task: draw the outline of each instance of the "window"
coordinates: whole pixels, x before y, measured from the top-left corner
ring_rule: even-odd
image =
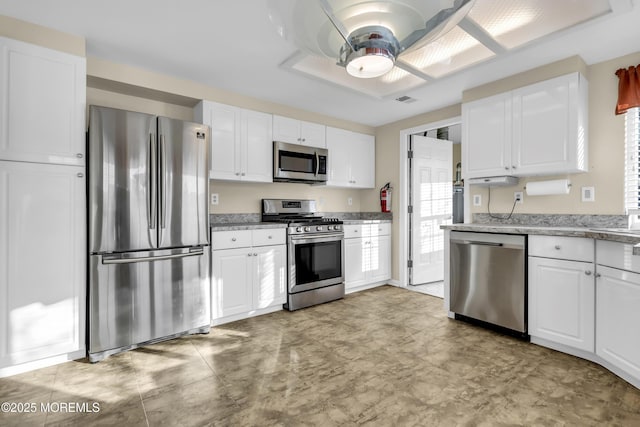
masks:
[[[627,110],[625,114],[625,131],[626,135],[625,140],[625,209],[627,212],[631,209],[640,209],[640,108],[636,107]]]

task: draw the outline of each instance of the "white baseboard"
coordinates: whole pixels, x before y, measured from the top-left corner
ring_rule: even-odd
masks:
[[[283,304],[279,304],[273,306],[262,309],[254,310],[247,312],[228,316],[221,318],[213,319],[211,323],[212,327],[235,321],[258,316],[275,312],[283,310]]]
[[[47,367],[86,357],[86,349],[82,349],[74,352],[51,357],[17,365],[0,368],[0,378],[16,375],[30,371]]]
[[[600,365],[619,377],[626,381],[635,387],[640,389],[640,379],[633,376],[603,359],[595,353],[580,349],[576,349],[566,345],[557,343],[541,338],[531,336],[530,339],[531,343],[542,346],[587,360]]]
[[[370,289],[388,284],[389,282],[388,280],[384,280],[386,281],[375,282],[348,289],[345,289],[345,294],[349,294],[365,290]]]

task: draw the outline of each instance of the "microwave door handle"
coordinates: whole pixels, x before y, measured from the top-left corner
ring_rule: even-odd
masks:
[[[316,177],[319,173],[319,164],[320,164],[319,160],[319,156],[317,152],[314,152],[315,157],[314,158],[315,165],[314,168],[315,172],[314,174]]]

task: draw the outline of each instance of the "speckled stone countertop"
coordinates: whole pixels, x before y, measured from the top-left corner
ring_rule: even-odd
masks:
[[[271,229],[280,228],[284,229],[288,226],[285,224],[269,222],[240,222],[236,223],[214,223],[210,224],[211,231],[230,231],[243,230],[266,229]]]
[[[261,222],[261,214],[247,214],[237,213],[235,214],[210,214],[210,228],[215,231],[227,231],[272,228],[286,228],[286,224],[266,222]],[[344,224],[359,224],[385,222],[391,222],[392,218],[392,213],[368,212],[324,212],[316,214],[318,215],[337,218],[344,221]]]
[[[344,225],[357,225],[362,224],[381,223],[390,223],[393,221],[386,219],[379,219],[375,220],[367,219],[361,219],[357,220],[343,220]]]
[[[640,243],[640,230],[627,230],[623,228],[577,227],[553,226],[543,226],[539,225],[531,226],[516,224],[468,223],[470,224],[462,224],[442,225],[441,228],[456,231],[464,231],[494,233],[515,234],[538,235],[591,238],[626,243],[635,244]]]

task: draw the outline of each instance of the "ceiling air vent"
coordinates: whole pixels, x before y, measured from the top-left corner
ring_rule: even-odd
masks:
[[[405,95],[397,98],[394,100],[404,103],[409,104],[417,101],[417,99]]]

